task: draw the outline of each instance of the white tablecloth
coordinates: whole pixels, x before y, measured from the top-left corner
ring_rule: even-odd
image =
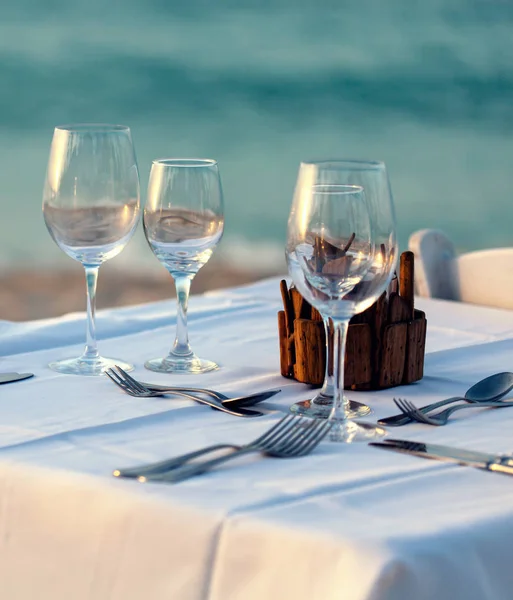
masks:
[[[113,469],[172,456],[215,442],[247,442],[264,430],[293,402],[311,396],[311,389],[280,377],[276,316],[281,304],[277,279],[191,298],[190,337],[197,352],[222,364],[222,370],[196,378],[151,374],[141,366],[146,358],[165,354],[172,342],[176,314],[172,302],[107,311],[97,315],[101,353],[134,361],[139,379],[200,384],[234,394],[279,387],[284,391],[269,402],[270,414],[259,419],[239,419],[178,399],[135,399],[124,394],[107,379],[59,375],[46,368],[50,360],[80,353],[84,334],[84,314],[30,323],[0,323],[0,371],[33,371],[34,379],[0,387],[0,598],[11,599],[93,600],[186,599],[404,600],[507,599],[513,598],[513,478],[374,449],[364,444],[341,445],[324,442],[311,456],[296,460],[275,460],[250,457],[179,485],[140,484],[110,477]],[[375,411],[368,421],[397,412],[391,398],[401,396],[422,403],[462,393],[477,380],[494,372],[513,370],[513,312],[421,299],[416,304],[428,314],[428,335],[425,377],[419,384],[373,393],[351,393],[352,398],[369,403]],[[445,443],[467,448],[501,452],[513,451],[513,411],[481,410],[459,412],[448,427],[436,428],[418,424],[391,431],[395,437]]]

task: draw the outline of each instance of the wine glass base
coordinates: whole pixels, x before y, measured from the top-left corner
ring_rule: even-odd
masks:
[[[333,442],[342,443],[346,443],[367,442],[379,439],[385,436],[387,432],[384,428],[373,424],[346,420],[344,421],[335,422],[332,427],[329,434],[329,440]]]
[[[328,400],[324,402],[313,400],[309,400],[301,401],[290,406],[290,410],[292,413],[316,419],[327,419],[331,413],[332,405],[332,399],[328,397]],[[363,417],[372,413],[370,406],[351,400],[349,400],[350,405],[349,410],[348,417],[351,418]]]
[[[196,356],[186,359],[180,358],[176,358],[172,357],[159,358],[151,359],[145,362],[145,368],[155,372],[179,374],[201,374],[219,369],[219,366],[213,361],[201,359]]]
[[[90,376],[98,376],[103,375],[104,371],[115,366],[119,366],[126,371],[132,371],[135,366],[122,360],[105,358],[100,356],[95,358],[89,359],[82,357],[57,361],[48,364],[49,368],[60,373]]]

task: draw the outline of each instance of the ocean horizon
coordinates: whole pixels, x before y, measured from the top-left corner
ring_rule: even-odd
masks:
[[[117,122],[131,127],[139,164],[143,202],[152,158],[163,157],[210,157],[219,161],[226,202],[225,235],[216,253],[244,268],[262,272],[282,263],[287,219],[299,161],[313,158],[380,159],[387,164],[396,207],[399,241],[404,250],[411,232],[425,227],[443,229],[461,250],[512,245],[513,132],[513,5],[503,2],[450,0],[416,4],[408,0],[347,2],[254,1],[243,6],[229,0],[219,0],[215,5],[197,0],[164,3],[157,0],[108,4],[26,0],[13,4],[0,0],[0,77],[3,83],[0,98],[0,267],[76,267],[55,245],[47,232],[41,214],[42,191],[53,127],[72,122]],[[161,269],[139,231],[115,261],[121,269]]]

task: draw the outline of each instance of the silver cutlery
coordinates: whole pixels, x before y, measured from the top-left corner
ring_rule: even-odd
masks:
[[[172,467],[166,470],[152,473],[148,471],[144,474],[137,477],[138,481],[143,482],[152,481],[159,482],[176,483],[204,473],[223,463],[246,454],[257,452],[276,458],[294,458],[307,455],[318,445],[331,429],[332,422],[328,420],[321,420],[307,419],[294,415],[287,415],[276,424],[265,434],[250,444],[241,447],[227,455],[195,464]],[[113,473],[118,476],[123,476],[121,470]],[[203,450],[211,451],[211,447]],[[185,457],[179,457],[183,461]]]
[[[121,378],[119,374],[112,369],[107,369],[105,373],[115,384],[128,394],[134,397],[143,398],[161,397],[167,394],[166,392],[160,392],[152,391],[145,387],[135,380],[130,381],[126,378]],[[230,408],[226,406],[221,402],[212,398],[208,399],[197,396],[184,392],[171,392],[201,404],[204,404],[231,415],[241,417],[256,417],[261,416],[265,413],[256,410],[242,407]]]
[[[10,383],[12,382],[19,381],[30,378],[34,376],[32,373],[22,373],[13,372],[9,373],[0,373],[0,384]]]
[[[279,433],[291,420],[291,415],[287,415],[287,417],[282,419],[262,435],[246,445],[224,444],[217,444],[200,449],[174,458],[147,464],[135,468],[117,469],[112,474],[117,477],[136,478],[143,476],[158,474],[175,469],[196,458],[203,455],[225,449],[237,450],[241,450],[245,448],[253,448],[257,450],[271,438],[275,434]]]
[[[430,404],[419,408],[421,412],[426,413],[441,407],[463,400],[472,403],[477,403],[493,401],[497,401],[513,389],[513,373],[509,372],[498,373],[483,379],[469,388],[463,397],[453,397]],[[392,426],[401,426],[410,422],[412,420],[403,413],[378,420],[378,424]]]
[[[231,408],[251,406],[264,401],[281,392],[281,389],[269,390],[235,398],[231,398],[219,392],[205,388],[167,386],[155,384],[149,384],[137,380],[131,376],[121,368],[117,366],[115,368],[120,379],[129,387],[134,387],[139,390],[146,388],[148,390],[152,392],[162,392],[163,395],[168,394],[203,394],[208,395],[215,399],[221,400],[222,404]]]
[[[159,384],[155,384],[139,381],[140,384],[152,391],[158,391],[166,393],[179,392],[198,394],[203,394],[219,400],[226,406],[231,406],[235,404],[238,406],[251,406],[262,402],[281,392],[281,389],[276,389],[253,393],[246,396],[235,398],[227,396],[223,393],[205,388],[182,387],[172,386],[167,386]]]
[[[513,402],[485,402],[455,405],[433,415],[427,415],[420,410],[411,402],[407,400],[398,398],[393,400],[400,410],[411,420],[435,426],[441,426],[446,425],[451,414],[459,410],[473,408],[487,407],[504,408],[513,406]]]
[[[222,401],[231,399],[227,396],[219,392],[206,388],[188,387],[172,386],[168,386],[160,384],[154,384],[146,382],[139,381],[140,384],[149,389],[153,391],[170,392],[181,392],[198,393],[206,395]]]
[[[513,457],[505,455],[497,455],[467,450],[434,444],[429,444],[404,440],[388,439],[381,442],[372,442],[368,445],[383,449],[412,455],[430,459],[452,462],[462,465],[510,475],[513,475]]]

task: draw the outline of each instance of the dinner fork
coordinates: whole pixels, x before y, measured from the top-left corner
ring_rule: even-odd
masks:
[[[161,385],[148,383],[136,380],[120,367],[115,364],[115,368],[119,376],[123,379],[137,383],[137,382],[152,391],[181,392],[196,393],[201,393],[222,401],[230,399],[229,397],[217,391],[206,388],[172,386]]]
[[[119,366],[115,365],[116,372],[111,369],[109,371],[129,387],[132,385],[144,388],[151,392],[162,392],[162,394],[171,394],[175,393],[179,395],[183,393],[187,394],[203,394],[208,395],[215,399],[221,400],[224,406],[232,407],[249,406],[262,402],[279,393],[282,389],[277,389],[258,392],[241,397],[235,398],[231,398],[219,392],[205,388],[201,388],[166,386],[155,384],[151,384],[136,380]]]
[[[142,398],[161,397],[171,392],[162,392],[152,391],[145,387],[135,380],[122,379],[116,372],[111,369],[107,369],[105,373],[111,380],[128,394],[134,397]],[[261,411],[240,407],[235,410],[225,406],[219,401],[212,398],[208,399],[200,397],[184,392],[176,392],[177,395],[187,398],[196,402],[210,406],[218,410],[234,416],[243,417],[255,417],[264,415]]]
[[[210,453],[225,449],[236,450],[241,450],[247,448],[253,448],[258,449],[264,444],[289,425],[295,416],[289,414],[282,418],[273,426],[263,434],[251,442],[245,445],[227,444],[215,444],[174,458],[156,462],[132,468],[120,469],[116,469],[112,474],[117,477],[136,478],[143,476],[161,473],[175,469],[200,456]]]
[[[292,414],[292,420],[289,415],[280,421],[282,427],[273,431],[267,438],[255,445],[244,446],[230,454],[210,460],[204,461],[198,464],[186,465],[167,472],[146,475],[138,477],[138,481],[143,482],[152,481],[159,482],[176,483],[204,473],[225,462],[249,453],[258,452],[268,456],[279,458],[294,458],[304,456],[311,452],[322,440],[332,427],[332,421],[324,419],[307,419]]]
[[[482,402],[474,404],[461,404],[452,406],[434,415],[428,415],[424,413],[410,401],[401,398],[395,399],[394,397],[394,402],[403,413],[413,420],[418,422],[436,426],[446,425],[451,414],[459,410],[471,408],[487,407],[504,408],[509,406],[513,406],[513,402]]]

